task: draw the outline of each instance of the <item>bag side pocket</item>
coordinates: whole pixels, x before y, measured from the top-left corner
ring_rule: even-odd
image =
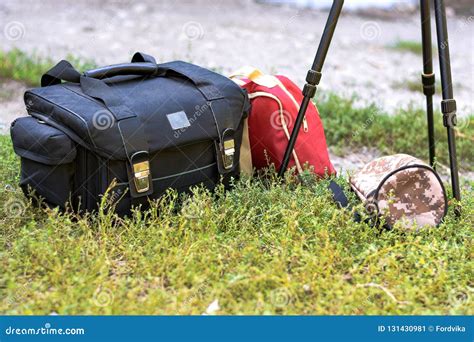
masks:
[[[21,171],[20,186],[27,197],[34,195],[43,198],[48,205],[65,208],[74,189],[74,182],[76,150],[75,143],[66,135],[61,131],[42,122],[32,117],[22,117],[13,122],[11,128],[11,136],[15,153],[21,157]]]

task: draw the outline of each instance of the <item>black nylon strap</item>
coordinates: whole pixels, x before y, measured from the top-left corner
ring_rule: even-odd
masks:
[[[84,93],[90,96],[103,101],[106,106],[112,113],[116,119],[118,121],[136,116],[136,114],[132,112],[130,108],[124,104],[123,97],[119,92],[119,90],[113,87],[108,85],[104,82],[100,80],[92,78],[81,76],[80,81],[81,88]]]
[[[220,99],[224,97],[218,88],[213,85],[209,83],[205,74],[209,71],[206,70],[188,63],[181,62],[177,62],[172,62],[160,64],[158,65],[159,69],[158,74],[163,76],[169,71],[177,73],[191,81],[205,97],[209,101]]]
[[[44,87],[53,85],[60,84],[62,80],[65,81],[75,83],[79,83],[82,75],[66,60],[62,60],[44,74],[42,75],[41,80],[41,87]],[[132,63],[141,63],[146,62],[156,64],[156,61],[154,57],[150,55],[140,52],[136,52],[132,58]]]
[[[134,63],[147,62],[151,63],[156,64],[156,60],[153,56],[140,52],[136,52],[133,56],[131,62]]]
[[[331,180],[328,186],[328,188],[332,193],[334,202],[341,208],[346,208],[349,206],[349,202],[345,194],[343,189],[335,182]]]
[[[332,193],[334,202],[341,208],[345,208],[350,209],[349,201],[343,190],[337,183],[332,180],[331,180],[328,186],[328,188],[331,192]],[[360,214],[358,212],[354,212],[354,215],[353,219],[356,223],[361,222],[362,218]]]
[[[79,83],[81,75],[68,61],[62,60],[52,68],[45,73],[41,78],[41,87],[44,87],[53,85],[60,84],[62,80],[75,83]]]
[[[118,125],[124,146],[129,162],[127,165],[127,170],[129,182],[129,187],[132,198],[142,197],[153,193],[153,184],[151,172],[148,178],[149,184],[149,191],[142,193],[137,193],[134,182],[134,176],[132,168],[134,163],[148,160],[149,147],[149,143],[146,138],[146,134],[143,123],[141,121],[137,116],[123,119],[118,122]]]
[[[92,78],[82,76],[80,81],[83,92],[92,97],[102,100],[111,113],[112,113],[118,122],[118,126],[121,134],[122,140],[129,162],[127,166],[130,194],[132,198],[137,198],[153,194],[152,179],[151,172],[149,178],[149,189],[147,192],[137,193],[134,182],[134,176],[132,168],[133,164],[143,160],[134,160],[134,156],[141,152],[141,159],[147,159],[149,151],[149,143],[146,137],[144,126],[141,120],[123,101],[124,96],[120,94],[118,89],[108,85],[103,81]]]
[[[136,152],[143,151],[148,152],[148,140],[144,139],[145,133],[144,126],[138,118],[139,117],[133,117],[122,120],[118,123],[119,128],[124,144],[125,149],[130,162],[132,162],[132,157]]]
[[[239,120],[234,120],[233,116],[227,114],[229,111],[229,101],[225,98],[220,99],[209,102],[209,105],[217,125],[220,130],[219,135],[220,137],[224,129],[225,128],[229,128],[236,131],[240,122]]]
[[[227,116],[229,104],[226,98],[214,100],[209,102],[210,110],[213,117],[216,128],[218,135],[218,141],[215,141],[216,160],[217,160],[218,171],[222,176],[234,170],[237,163],[236,159],[237,153],[234,156],[234,167],[229,169],[225,169],[222,158],[222,156],[224,145],[224,141],[227,139],[233,139],[238,127],[238,122],[234,122],[232,116],[228,115]]]

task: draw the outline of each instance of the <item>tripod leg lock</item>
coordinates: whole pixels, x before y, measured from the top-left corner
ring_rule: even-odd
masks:
[[[435,75],[434,73],[428,74],[424,74],[423,72],[422,77],[423,91],[425,96],[431,96],[435,94]]]
[[[322,73],[311,69],[311,70],[308,71],[306,78],[306,82],[311,85],[318,85],[321,79],[322,75]]]
[[[314,70],[310,69],[307,74],[306,79],[307,84],[305,84],[302,92],[305,97],[313,98],[315,96],[317,88],[322,76],[322,73]]]
[[[456,101],[453,99],[450,99],[446,100],[442,100],[441,103],[441,108],[443,115],[443,123],[445,127],[454,127],[457,125],[457,121],[456,110],[457,110]]]
[[[302,92],[304,96],[305,97],[312,98],[314,97],[316,93],[317,87],[318,86],[314,85],[308,83],[306,84],[305,84]]]

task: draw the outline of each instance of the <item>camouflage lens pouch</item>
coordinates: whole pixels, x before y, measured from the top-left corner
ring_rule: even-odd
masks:
[[[364,203],[369,213],[384,216],[387,224],[391,227],[397,222],[401,222],[402,226],[409,228],[414,225],[423,226],[436,226],[441,223],[447,212],[447,199],[445,190],[441,180],[436,172],[429,166],[417,158],[404,154],[397,154],[376,159],[366,165],[360,170],[350,177],[350,183],[352,188]]]

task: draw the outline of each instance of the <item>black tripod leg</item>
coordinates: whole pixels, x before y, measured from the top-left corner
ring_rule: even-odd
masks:
[[[430,165],[434,168],[435,154],[434,120],[433,117],[433,96],[435,92],[435,76],[433,70],[432,49],[431,28],[430,5],[430,0],[420,0],[421,20],[422,37],[423,57],[423,70],[422,77],[423,91],[426,98],[426,105],[428,128],[428,137],[429,157]]]
[[[438,43],[442,89],[442,95],[443,99],[441,105],[443,116],[443,121],[444,125],[447,129],[448,142],[450,165],[451,172],[452,190],[454,198],[459,201],[461,199],[457,161],[454,128],[457,122],[456,115],[456,103],[453,93],[449,47],[445,8],[444,0],[434,0]]]
[[[287,169],[290,158],[291,155],[309,103],[314,96],[318,85],[322,75],[321,72],[337,23],[341,11],[343,6],[344,0],[334,0],[325,27],[312,68],[308,72],[306,79],[306,83],[303,89],[303,93],[304,97],[302,101],[288,145],[286,149],[278,175],[282,177]]]

